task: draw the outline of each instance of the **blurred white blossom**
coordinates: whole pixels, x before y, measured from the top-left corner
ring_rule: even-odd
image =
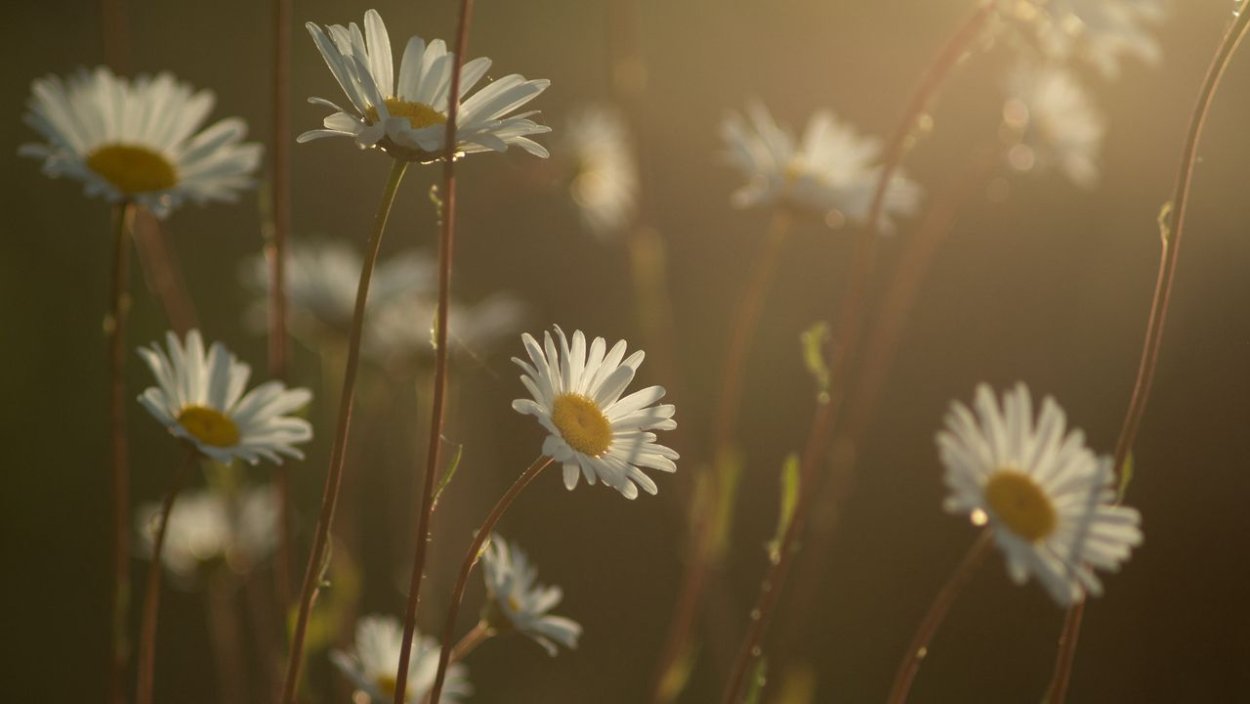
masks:
[[[1089,94],[1070,72],[1053,64],[1039,65],[1025,63],[1017,67],[1010,75],[1008,82],[1008,95],[1003,114],[1005,124],[1020,137],[1020,141],[1008,151],[1008,159],[1011,166],[1020,171],[1051,167],[1058,168],[1078,186],[1089,188],[1096,184],[1099,174],[1099,156],[1106,127],[1103,116],[1095,106]]]
[[[331,651],[330,656],[332,661],[367,698],[369,704],[391,704],[397,687],[396,675],[399,667],[403,635],[402,627],[396,618],[373,615],[361,618],[357,623],[354,645],[350,651]],[[434,682],[441,648],[434,639],[414,632],[404,701],[410,704],[422,704]],[[456,704],[472,693],[466,665],[454,663],[447,669],[447,678],[438,704]]]
[[[560,155],[570,164],[571,176],[569,183],[570,195],[587,227],[597,236],[604,237],[617,234],[630,225],[635,212],[638,189],[638,173],[628,129],[619,112],[609,108],[597,106],[583,109],[569,118],[560,147]]]
[[[1161,55],[1159,44],[1151,32],[1151,26],[1162,22],[1166,14],[1164,0],[998,0],[1002,15],[1026,32],[1044,54],[1054,60],[1080,59],[1089,62],[1107,77],[1118,76],[1122,58],[1129,56],[1151,63],[1157,62]]]
[[[488,595],[487,622],[501,632],[511,629],[530,637],[554,657],[557,653],[556,643],[575,649],[583,628],[579,624],[565,617],[552,615],[547,612],[559,604],[563,595],[559,586],[546,586],[537,584],[537,571],[524,552],[515,543],[510,544],[497,535],[492,535],[489,544],[482,556],[483,574]]]

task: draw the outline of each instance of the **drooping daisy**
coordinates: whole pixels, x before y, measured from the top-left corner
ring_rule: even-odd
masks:
[[[172,331],[167,334],[168,354],[156,344],[138,351],[156,376],[158,386],[146,389],[139,397],[139,402],[174,435],[190,442],[203,454],[217,461],[227,463],[237,458],[255,464],[263,457],[281,465],[283,456],[300,459],[304,456],[294,445],[312,439],[312,428],[308,421],[286,414],[299,410],[311,400],[311,393],[304,388],[287,389],[281,381],[269,381],[243,395],[251,371],[249,365],[241,362],[220,343],[214,343],[206,353],[200,333],[194,329],[187,334],[185,346]]]
[[[245,489],[239,497],[228,497],[216,490],[199,490],[187,492],[173,507],[162,553],[162,561],[170,573],[185,583],[190,583],[199,575],[216,566],[224,564],[241,573],[270,555],[276,546],[279,515],[277,495],[272,486]],[[143,505],[137,512],[136,522],[142,545],[141,556],[151,556],[160,509],[159,502]]]
[[[571,490],[577,485],[580,472],[592,486],[599,479],[631,500],[638,496],[638,487],[653,495],[659,491],[657,485],[641,468],[675,472],[678,453],[657,443],[654,431],[675,429],[675,408],[672,404],[653,405],[666,394],[662,386],[651,386],[620,398],[645,356],[640,350],[625,358],[626,342],[621,339],[609,351],[603,338],[596,337],[588,347],[582,331],[574,331],[571,348],[563,331],[556,325],[559,347],[558,351],[550,332],[545,332],[542,346],[528,333],[521,336],[530,360],[512,359],[524,370],[521,380],[534,398],[513,400],[513,409],[535,417],[550,434],[543,443],[543,453],[563,465],[564,484]]]
[[[1033,575],[1060,605],[1069,605],[1089,595],[1101,595],[1102,586],[1093,569],[1116,571],[1142,539],[1139,512],[1115,504],[1114,477],[1111,458],[1097,457],[1085,446],[1081,430],[1066,431],[1064,413],[1050,397],[1044,399],[1035,425],[1029,390],[1022,383],[1004,395],[1001,409],[990,387],[978,386],[975,402],[976,414],[958,401],[953,403],[946,417],[946,428],[936,435],[949,493],[944,506],[951,513],[970,515],[975,523],[987,523],[993,528],[995,541],[1004,553],[1010,577],[1019,585]]]
[[[597,236],[606,237],[617,233],[629,226],[635,210],[638,188],[638,174],[625,122],[617,112],[603,107],[591,107],[573,115],[566,127],[561,151],[571,165],[570,195],[588,229]]]
[[[68,176],[84,182],[87,196],[101,196],[113,203],[133,201],[161,218],[185,202],[234,201],[239,190],[249,187],[262,152],[259,144],[242,142],[247,125],[239,118],[226,118],[199,132],[216,99],[209,90],[196,91],[167,72],[127,81],[102,66],[90,72],[82,71],[66,80],[53,75],[33,81],[25,122],[42,135],[47,142],[22,145],[18,154],[43,160],[43,172],[52,177]]]
[[[1005,124],[1019,134],[1022,140],[1008,152],[1009,163],[1018,170],[1026,171],[1035,167],[1057,167],[1078,186],[1090,188],[1097,184],[1099,154],[1106,128],[1103,116],[1094,105],[1089,95],[1069,72],[1055,65],[1040,66],[1030,63],[1020,65],[1011,75],[1009,81],[1009,97],[1003,112]]]
[[[397,685],[396,674],[399,665],[402,645],[403,629],[398,620],[391,617],[369,616],[360,619],[357,624],[354,646],[350,652],[334,650],[330,655],[332,661],[368,698],[372,704],[389,704],[393,699]],[[414,633],[404,701],[414,704],[423,702],[433,684],[439,659],[440,648],[435,639]],[[455,704],[472,693],[466,665],[455,663],[448,669],[446,682],[439,699],[439,704]]]
[[[1109,78],[1118,75],[1121,58],[1130,55],[1149,63],[1157,62],[1160,56],[1160,46],[1147,27],[1163,20],[1166,11],[1162,0],[999,0],[999,7],[1003,15],[1016,26],[1023,28],[1036,40],[1035,45],[1050,58],[1061,61],[1079,58],[1088,61]]]
[[[847,220],[860,225],[866,221],[881,167],[875,163],[882,147],[878,139],[860,135],[828,111],[817,112],[811,119],[799,143],[789,131],[781,128],[762,104],[754,103],[747,108],[747,118],[732,112],[722,124],[721,134],[728,146],[727,156],[747,180],[747,184],[732,195],[732,203],[738,207],[771,206],[782,205],[824,216],[831,222]],[[918,206],[921,188],[901,174],[896,174],[887,189],[880,227],[884,232],[891,229],[890,216],[910,214]]]
[[[350,102],[346,108],[317,97],[309,101],[336,111],[324,120],[324,128],[300,134],[298,142],[333,136],[352,137],[360,148],[380,148],[396,158],[428,162],[443,156],[454,58],[442,40],[425,41],[415,35],[407,42],[396,81],[390,38],[380,16],[374,9],[365,13],[363,33],[354,22],[347,27],[331,25],[324,29],[312,23],[305,24],[320,52]],[[538,157],[549,156],[546,149],[527,137],[551,131],[529,119],[535,112],[508,115],[547,89],[550,80],[528,80],[516,73],[493,81],[466,100],[466,96],[485,75],[491,64],[490,58],[479,58],[464,62],[462,69],[456,130],[457,154],[505,150],[513,144]]]
[[[565,617],[550,615],[549,611],[560,603],[563,591],[557,586],[544,586],[536,584],[537,572],[525,553],[514,544],[509,544],[497,535],[493,535],[482,557],[483,571],[488,597],[487,622],[498,631],[515,630],[533,639],[553,657],[557,654],[557,643],[574,650],[583,628],[579,624]]]

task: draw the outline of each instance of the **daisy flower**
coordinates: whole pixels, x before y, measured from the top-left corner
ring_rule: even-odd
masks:
[[[483,557],[483,572],[488,596],[487,623],[501,631],[513,629],[533,639],[553,657],[557,654],[556,642],[574,650],[583,629],[579,624],[565,617],[550,615],[549,611],[560,603],[563,591],[557,586],[536,585],[537,572],[524,552],[514,544],[509,544],[497,535],[492,535]]]
[[[1079,187],[1091,188],[1097,183],[1099,173],[1098,160],[1106,126],[1102,115],[1093,104],[1089,95],[1069,72],[1054,65],[1023,64],[1012,73],[1009,80],[1009,98],[1003,110],[1004,121],[1008,127],[1021,135],[1021,142],[1008,151],[1008,161],[1016,170],[1026,171],[1036,167],[1056,166]]]
[[[324,129],[312,130],[300,135],[297,141],[304,142],[323,137],[351,137],[360,148],[380,148],[397,158],[427,162],[442,157],[450,99],[450,85],[455,59],[442,40],[425,41],[415,36],[407,41],[396,81],[390,38],[380,16],[374,9],[365,13],[363,33],[356,24],[320,27],[313,23],[305,24],[319,51],[349,100],[346,109],[319,97],[309,101],[336,111],[324,120]],[[529,119],[535,112],[508,115],[547,89],[549,80],[528,80],[516,73],[493,81],[466,100],[466,96],[487,73],[491,59],[479,58],[465,62],[462,67],[456,130],[457,154],[505,150],[513,144],[538,157],[548,157],[548,150],[527,137],[551,131]]]
[[[1161,52],[1158,42],[1151,34],[1148,27],[1163,20],[1165,12],[1162,0],[999,0],[1000,13],[1019,27],[1025,29],[1041,51],[1053,59],[1064,61],[1074,58],[1080,58],[1094,65],[1104,76],[1113,78],[1118,74],[1122,57],[1133,56],[1149,63],[1158,62]]]
[[[405,363],[432,358],[435,347],[434,331],[437,315],[437,299],[433,293],[421,294],[415,292],[407,296],[396,298],[387,305],[381,306],[367,323],[364,347],[366,354],[383,364]],[[525,308],[518,300],[506,293],[498,293],[479,302],[470,304],[453,300],[450,304],[448,337],[453,351],[477,355],[520,327]]]
[[[42,135],[46,142],[22,145],[18,154],[43,160],[43,172],[52,177],[68,176],[83,182],[87,196],[101,196],[112,203],[133,201],[162,218],[184,202],[235,201],[239,190],[252,186],[251,176],[260,161],[261,145],[243,142],[247,125],[239,118],[226,118],[199,132],[216,99],[212,91],[196,91],[167,72],[126,81],[102,66],[91,72],[82,71],[67,80],[52,75],[33,81],[25,122]]]
[[[1052,398],[1044,398],[1035,424],[1029,390],[1022,383],[1003,395],[1002,408],[987,385],[978,386],[974,411],[955,401],[946,417],[946,428],[936,435],[949,493],[944,506],[948,512],[970,515],[974,523],[991,525],[996,543],[1006,556],[1008,575],[1019,585],[1034,576],[1061,606],[1081,601],[1085,594],[1100,595],[1103,588],[1093,569],[1115,571],[1142,540],[1139,512],[1115,504],[1114,475],[1110,457],[1097,457],[1085,447],[1081,430],[1065,431],[1066,416]]]
[[[572,168],[572,175],[569,184],[570,195],[588,229],[597,236],[604,237],[617,233],[629,226],[635,210],[638,190],[638,176],[627,128],[618,112],[602,107],[592,107],[574,115],[567,124],[561,149]]]
[[[304,388],[287,389],[281,381],[269,381],[244,394],[250,371],[249,365],[242,363],[220,343],[213,343],[206,355],[200,332],[193,330],[186,335],[185,346],[172,331],[167,334],[168,354],[156,344],[138,351],[157,379],[158,386],[146,389],[138,398],[139,402],[174,435],[192,443],[199,452],[218,462],[228,463],[237,458],[255,465],[262,456],[280,465],[284,456],[302,459],[303,455],[294,445],[312,439],[311,425],[304,419],[285,415],[306,406],[312,394]]]
[[[397,685],[395,674],[399,665],[403,635],[403,628],[397,619],[380,616],[367,616],[357,622],[354,646],[350,652],[334,650],[330,655],[333,662],[373,704],[389,704],[393,699]],[[440,649],[434,639],[414,633],[405,697],[405,701],[414,704],[423,702],[435,679]],[[439,704],[455,704],[472,693],[466,666],[456,662],[449,667],[444,688],[439,698]]]
[[[641,468],[675,472],[678,453],[657,443],[654,431],[675,429],[674,405],[653,405],[666,394],[662,387],[654,385],[620,398],[645,356],[640,350],[625,358],[626,342],[621,339],[609,351],[603,338],[595,338],[588,347],[582,331],[574,331],[571,348],[563,331],[556,325],[559,349],[548,331],[542,346],[528,333],[521,336],[530,361],[512,358],[524,371],[521,380],[533,398],[513,400],[512,408],[520,413],[534,416],[549,433],[543,444],[543,453],[563,465],[564,484],[571,490],[578,484],[579,472],[592,486],[599,479],[629,499],[637,498],[639,487],[653,495],[659,490],[655,483]]]
[[[277,494],[272,486],[245,489],[239,497],[227,497],[218,491],[200,490],[189,492],[173,506],[161,559],[166,569],[183,583],[190,583],[199,575],[217,565],[226,564],[240,574],[272,553],[276,545],[279,515]],[[136,522],[144,556],[151,556],[161,506],[158,502],[143,505],[137,512]]]
[[[748,183],[731,196],[736,207],[775,206],[783,205],[823,216],[830,222],[851,221],[860,225],[866,221],[881,167],[875,163],[882,147],[878,139],[860,135],[828,111],[817,112],[810,120],[800,142],[790,132],[780,127],[762,104],[756,103],[748,107],[745,117],[733,112],[722,122],[721,133],[728,147],[727,157],[742,173]],[[891,230],[890,215],[909,215],[917,208],[921,193],[920,187],[901,174],[894,176],[887,189],[880,227],[883,231]]]

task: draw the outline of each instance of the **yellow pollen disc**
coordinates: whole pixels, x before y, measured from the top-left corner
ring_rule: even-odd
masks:
[[[408,120],[413,129],[419,129],[435,125],[446,123],[446,117],[431,107],[423,103],[409,102],[396,98],[388,98],[384,101],[390,117],[401,117]],[[379,117],[376,108],[369,108],[366,115],[370,123],[376,123]]]
[[[986,501],[993,515],[1010,531],[1031,542],[1037,542],[1049,536],[1056,528],[1057,518],[1053,503],[1040,486],[1026,474],[1013,469],[999,469],[991,475],[985,486]]]
[[[792,159],[786,166],[783,173],[786,184],[794,184],[806,173],[807,169],[803,162],[798,159]]]
[[[521,605],[515,597],[510,595],[507,599],[507,603],[509,608],[512,612],[519,612],[521,609]]]
[[[188,432],[206,445],[217,447],[230,447],[238,444],[240,437],[238,429],[232,420],[217,410],[201,406],[188,406],[182,410],[177,419],[178,423]]]
[[[565,393],[557,397],[553,404],[551,419],[566,443],[575,450],[585,455],[598,457],[607,451],[611,445],[613,435],[610,422],[594,402],[580,394]]]
[[[177,185],[178,180],[174,166],[162,155],[146,147],[117,144],[111,144],[94,149],[86,158],[87,167],[108,181],[124,194],[128,195],[166,190]]]
[[[397,688],[397,681],[395,675],[388,675],[384,674],[376,677],[375,683],[379,691],[389,699],[393,698]]]

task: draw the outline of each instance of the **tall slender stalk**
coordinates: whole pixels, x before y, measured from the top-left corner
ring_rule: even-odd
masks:
[[[167,233],[162,223],[146,210],[139,209],[134,213],[133,232],[140,267],[149,291],[156,297],[165,313],[170,328],[180,336],[184,336],[190,330],[198,327],[196,308],[187,290],[182,271],[168,241]]]
[[[368,293],[382,238],[395,196],[407,167],[407,161],[395,159],[375,219],[360,277],[351,327],[336,427],[314,542],[305,569],[298,614],[288,659],[282,699],[285,704],[292,704],[295,700],[302,664],[303,646],[312,607],[320,588],[329,537],[340,488],[350,426]]]
[[[446,674],[453,652],[452,646],[457,616],[470,574],[480,555],[482,548],[490,537],[497,523],[517,496],[553,461],[550,457],[540,456],[523,472],[500,499],[479,528],[465,556],[452,594],[444,627],[436,676],[428,697],[429,702],[439,702]],[[402,704],[405,690],[401,688],[397,690],[397,704]]]
[[[162,569],[161,558],[172,511],[177,495],[185,484],[197,457],[197,451],[193,448],[187,452],[187,457],[177,472],[163,501],[148,570],[140,631],[138,680],[135,704],[151,704],[153,695],[155,652]]]
[[[124,374],[126,353],[125,324],[129,306],[128,282],[129,278],[128,255],[130,246],[129,235],[135,208],[133,204],[126,202],[114,207],[112,276],[110,284],[111,311],[105,319],[105,328],[108,340],[108,362],[110,373],[109,411],[111,483],[113,522],[111,549],[113,578],[110,584],[109,603],[111,614],[111,628],[108,673],[108,701],[112,704],[126,700],[123,693],[129,646],[127,626],[130,597],[130,537],[128,449],[126,434],[126,391]]]
[[[439,284],[435,339],[435,372],[430,425],[420,510],[415,539],[415,552],[409,587],[400,657],[396,679],[395,704],[403,704],[420,593],[428,547],[435,481],[440,468],[448,370],[448,327],[456,209],[455,155],[457,142],[456,133],[462,70],[473,6],[472,0],[461,0],[450,87],[443,162],[442,224],[439,251]]]
[[[1250,13],[1243,2],[1220,43],[1206,74],[1187,130],[1167,227],[1162,234],[1160,262],[1135,383],[1115,449],[1115,469],[1122,468],[1131,450],[1148,402],[1161,349],[1178,262],[1194,172],[1198,161],[1198,147],[1214,96],[1236,50],[1250,28]],[[1048,701],[1053,704],[1065,701],[1080,630],[1084,602],[1079,602],[1069,609],[1059,646],[1054,671],[1048,693]]]
[[[925,73],[885,151],[885,157],[864,228],[858,237],[846,294],[842,302],[834,348],[830,355],[830,394],[818,404],[800,464],[800,490],[793,516],[783,537],[778,555],[761,585],[746,634],[724,691],[723,702],[733,704],[740,698],[752,663],[760,654],[761,641],[792,565],[799,537],[805,532],[819,467],[825,459],[829,436],[837,421],[846,395],[846,379],[850,361],[856,357],[863,328],[864,311],[868,285],[874,267],[878,225],[882,216],[889,185],[907,152],[908,137],[938,91],[959,61],[975,42],[996,7],[992,2],[981,2],[976,10],[957,30],[942,48]]]

